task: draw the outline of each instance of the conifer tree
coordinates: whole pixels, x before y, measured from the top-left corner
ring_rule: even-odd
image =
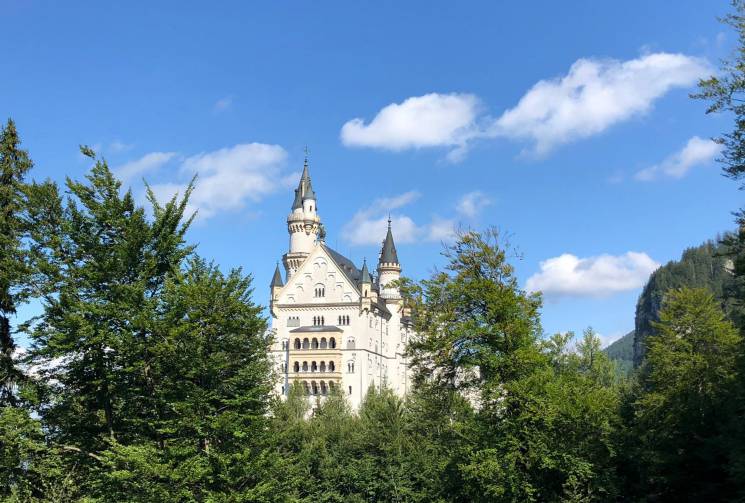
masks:
[[[16,348],[11,328],[11,318],[16,312],[18,306],[27,299],[28,293],[27,283],[30,273],[27,262],[27,254],[21,241],[25,233],[22,213],[25,207],[24,184],[25,176],[32,166],[28,153],[20,148],[21,142],[13,121],[10,118],[0,132],[0,406],[16,405],[15,386],[24,377],[14,362],[13,357]]]

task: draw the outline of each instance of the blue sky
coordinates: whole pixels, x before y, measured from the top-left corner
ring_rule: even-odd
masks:
[[[81,143],[94,146],[139,194],[144,176],[162,195],[177,190],[195,172],[201,176],[194,203],[201,215],[188,235],[200,253],[226,267],[240,266],[255,275],[257,300],[265,304],[273,266],[287,248],[286,219],[306,143],[310,150],[311,173],[329,244],[358,261],[375,258],[389,210],[405,274],[420,279],[441,263],[440,244],[458,226],[480,228],[494,224],[508,234],[523,256],[515,265],[522,285],[547,291],[542,323],[546,332],[580,330],[591,324],[607,341],[633,328],[634,306],[645,278],[656,265],[732,226],[731,211],[741,206],[741,194],[712,161],[717,149],[707,139],[731,126],[728,116],[705,116],[705,104],[689,99],[697,78],[709,74],[734,45],[734,36],[715,19],[727,11],[728,1],[647,2],[224,2],[70,3],[0,0],[0,42],[6,51],[0,74],[0,118],[13,117],[35,162],[34,178],[81,178],[89,167],[76,148]]]

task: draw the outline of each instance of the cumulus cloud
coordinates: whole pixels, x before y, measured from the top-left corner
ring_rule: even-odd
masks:
[[[176,156],[175,152],[151,152],[135,160],[124,164],[118,167],[113,170],[119,179],[125,184],[132,179],[150,172],[156,171]]]
[[[183,194],[189,181],[194,175],[198,175],[196,186],[189,203],[198,213],[199,219],[207,219],[222,211],[231,211],[243,208],[247,201],[258,201],[267,195],[287,185],[296,176],[283,173],[282,168],[287,156],[286,152],[281,146],[257,143],[248,143],[190,156],[183,161],[178,171],[179,181],[153,184],[152,188],[158,199],[171,198],[175,192]]]
[[[570,68],[566,75],[538,82],[524,94],[517,104],[495,119],[483,114],[478,98],[471,94],[446,94],[432,93],[387,105],[367,124],[361,117],[350,120],[341,129],[341,140],[346,146],[382,148],[395,151],[414,148],[435,147],[449,147],[448,159],[458,161],[467,153],[470,144],[474,139],[503,137],[531,143],[530,151],[536,155],[544,155],[558,146],[601,133],[614,125],[648,112],[655,101],[674,88],[690,86],[711,72],[706,60],[681,54],[659,52],[624,61],[609,59],[579,59]]]
[[[474,218],[487,206],[491,204],[491,199],[480,191],[474,191],[468,193],[461,197],[456,207],[457,212],[462,215],[469,218]]]
[[[344,145],[354,147],[376,147],[395,151],[414,148],[433,147],[454,147],[450,154],[451,158],[456,158],[462,154],[469,139],[477,133],[475,121],[479,110],[479,101],[475,96],[468,94],[445,94],[432,93],[421,96],[408,98],[401,103],[390,104],[381,109],[369,123],[360,118],[353,119],[344,124],[341,130],[341,139]]]
[[[722,146],[709,139],[703,139],[697,136],[690,138],[684,147],[679,151],[665,158],[661,163],[642,170],[636,173],[635,178],[641,181],[651,181],[661,177],[680,178],[684,176],[694,167],[711,163],[721,150]]]
[[[661,265],[644,253],[630,252],[616,256],[606,254],[592,257],[580,258],[571,254],[565,254],[540,262],[540,271],[531,276],[526,283],[526,289],[531,292],[540,291],[549,298],[570,297],[604,297],[618,292],[636,289],[644,285],[650,274]]]
[[[653,53],[629,61],[585,59],[576,61],[565,76],[556,79],[539,81],[521,98],[515,107],[504,112],[494,123],[494,134],[531,141],[535,154],[545,154],[556,146],[601,133],[613,125],[647,112],[655,101],[673,88],[690,86],[710,72],[709,66],[704,60],[680,54]]]

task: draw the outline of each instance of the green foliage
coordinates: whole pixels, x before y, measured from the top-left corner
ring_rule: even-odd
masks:
[[[635,332],[631,331],[606,347],[604,351],[608,356],[610,360],[614,361],[617,365],[619,371],[624,375],[628,375],[633,368],[633,357]]]
[[[679,261],[672,261],[652,273],[637,302],[634,338],[634,362],[638,366],[644,357],[646,346],[645,340],[653,331],[653,325],[658,319],[664,297],[668,290],[685,287],[694,288],[705,288],[712,292],[717,299],[724,304],[724,291],[725,287],[731,279],[724,247],[709,241],[700,246],[688,249],[684,251]]]
[[[16,308],[27,299],[30,270],[28,266],[28,251],[22,240],[27,234],[23,216],[26,205],[24,177],[33,165],[28,153],[20,148],[20,139],[13,121],[9,119],[6,125],[0,131],[0,407],[17,404],[15,389],[23,376],[13,360],[13,354],[16,348],[11,329],[10,319],[16,312]]]
[[[629,449],[637,469],[636,489],[640,494],[668,501],[682,500],[721,501],[732,497],[732,484],[727,471],[728,446],[726,432],[731,409],[730,392],[737,379],[737,359],[743,342],[731,322],[727,320],[714,296],[705,289],[683,288],[669,291],[664,300],[659,322],[654,323],[654,332],[647,340],[648,352],[639,377],[639,385],[629,398],[631,413],[627,415],[630,427]]]

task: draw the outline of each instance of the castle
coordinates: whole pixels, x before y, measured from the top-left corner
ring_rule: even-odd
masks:
[[[287,221],[289,236],[289,251],[281,257],[287,277],[284,281],[278,263],[271,282],[270,315],[275,337],[271,352],[279,376],[275,391],[285,397],[293,384],[300,383],[308,396],[323,398],[336,387],[346,396],[353,409],[357,409],[370,385],[378,388],[385,386],[402,396],[410,388],[410,376],[404,351],[405,346],[412,333],[411,319],[404,307],[399,290],[392,282],[400,278],[401,269],[389,221],[386,237],[382,244],[375,278],[364,261],[359,269],[353,262],[325,244],[325,234],[318,211],[317,198],[312,186],[306,157],[302,174]]]

